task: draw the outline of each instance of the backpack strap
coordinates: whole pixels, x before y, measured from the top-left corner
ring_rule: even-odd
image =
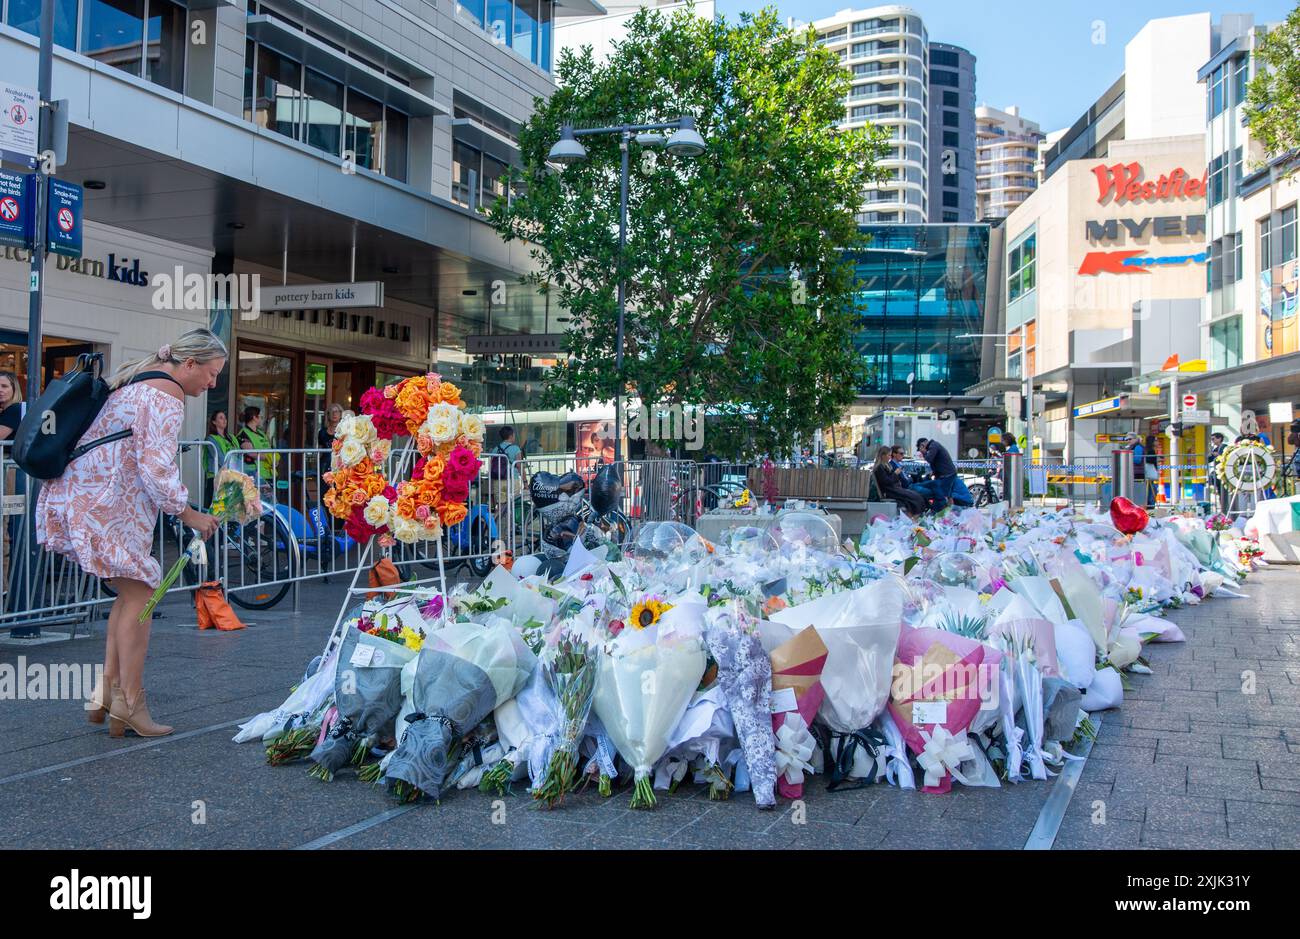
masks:
[[[126,384],[130,385],[149,380],[160,379],[170,381],[175,384],[184,392],[184,389],[180,382],[171,375],[165,372],[156,370],[150,370],[138,374]]]

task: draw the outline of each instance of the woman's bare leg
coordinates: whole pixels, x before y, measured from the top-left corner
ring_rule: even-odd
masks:
[[[117,681],[129,698],[133,699],[136,694],[143,686],[143,671],[148,649],[152,619],[140,624],[138,620],[154,589],[142,582],[119,576],[113,583],[119,594],[113,612],[117,617],[112,644],[114,649]]]

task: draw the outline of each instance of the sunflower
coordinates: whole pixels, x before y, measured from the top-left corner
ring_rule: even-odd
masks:
[[[658,622],[662,615],[673,607],[672,605],[654,597],[647,597],[640,601],[633,607],[628,622],[634,629],[642,630]]]

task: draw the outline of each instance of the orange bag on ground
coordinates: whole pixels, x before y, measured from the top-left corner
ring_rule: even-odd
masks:
[[[401,576],[390,558],[383,558],[370,569],[368,583],[371,588],[398,586],[401,582]],[[373,599],[378,593],[369,593],[365,596],[367,600]],[[386,593],[384,600],[392,599],[393,593]]]
[[[205,582],[196,589],[195,604],[198,617],[199,630],[214,628],[224,631],[232,631],[246,628],[234,612],[225,598],[223,587],[219,581]]]

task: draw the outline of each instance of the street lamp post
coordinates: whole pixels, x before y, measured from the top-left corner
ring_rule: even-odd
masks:
[[[620,156],[619,278],[617,288],[616,360],[615,367],[619,382],[615,397],[615,463],[622,462],[622,372],[624,345],[625,299],[624,255],[627,234],[629,171],[629,145],[632,140],[647,146],[663,146],[668,153],[678,156],[697,156],[706,150],[705,141],[697,131],[693,117],[684,116],[672,121],[643,124],[629,124],[607,127],[574,129],[570,124],[562,126],[560,139],[552,146],[548,156],[550,162],[567,165],[584,160],[588,152],[576,138],[585,136],[617,134],[619,138]],[[654,131],[674,130],[666,139]]]

